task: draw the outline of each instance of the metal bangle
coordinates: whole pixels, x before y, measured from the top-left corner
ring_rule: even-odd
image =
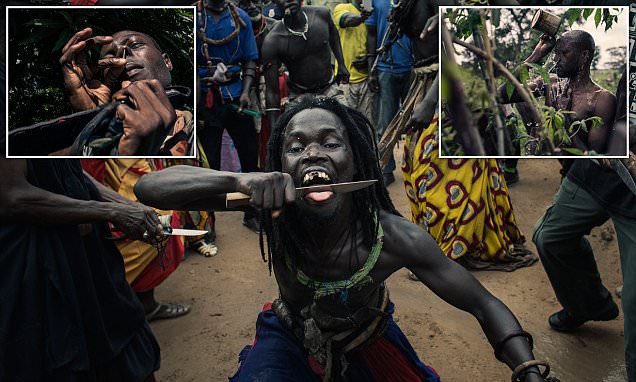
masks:
[[[544,379],[548,377],[550,373],[550,367],[547,361],[530,360],[522,363],[515,367],[512,374],[511,382],[520,382],[519,377],[522,372],[531,367],[536,366],[544,366],[545,368],[544,372],[541,374]]]
[[[280,113],[281,109],[279,108],[267,108],[263,111],[267,112],[274,111],[279,111]]]

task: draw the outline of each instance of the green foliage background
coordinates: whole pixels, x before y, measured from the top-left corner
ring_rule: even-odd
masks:
[[[62,74],[59,63],[62,49],[68,40],[78,31],[88,27],[93,28],[93,35],[110,35],[121,30],[133,30],[145,33],[153,37],[161,47],[171,58],[174,68],[172,72],[173,84],[193,87],[193,59],[194,55],[193,26],[193,11],[189,9],[170,8],[162,9],[41,9],[11,9],[9,32],[9,55],[7,61],[9,84],[9,127],[20,127],[72,113],[64,89]],[[89,62],[96,61],[100,50],[94,49],[89,54]]]
[[[546,69],[549,65],[545,58],[543,66],[535,64],[531,69],[517,65],[531,54],[542,34],[531,29],[532,17],[537,10],[526,8],[494,9],[489,11],[486,16],[494,27],[490,35],[494,58],[514,72],[522,84],[541,75],[547,83],[549,75]],[[457,69],[452,72],[455,80],[462,84],[466,96],[464,101],[473,113],[476,120],[484,114],[489,117],[488,122],[491,131],[495,128],[490,95],[486,85],[486,73],[481,71],[478,62],[486,62],[467,50],[464,50]],[[609,30],[618,22],[618,17],[624,12],[618,8],[562,8],[558,13],[556,9],[549,10],[562,18],[558,35],[589,19],[593,20],[599,34]],[[452,35],[476,46],[475,35],[481,35],[484,28],[478,11],[473,9],[459,9],[446,12]],[[614,48],[601,52],[597,48],[596,63],[600,54],[609,54],[611,59],[607,64],[611,69],[597,70],[593,64],[591,74],[592,80],[604,88],[615,94],[620,77],[624,71],[626,59],[626,49]],[[454,140],[455,132],[453,126],[444,126],[442,146],[446,155],[462,155],[461,148]],[[562,122],[556,128],[547,130],[549,135],[557,145],[562,143],[570,144]],[[442,100],[447,100],[451,94],[443,76],[442,81]],[[495,79],[496,88],[507,82],[502,75]],[[527,135],[520,117],[518,125],[519,135]],[[555,111],[545,109],[542,98],[537,106],[550,115]],[[552,121],[546,116],[544,124],[549,127]],[[507,89],[510,95],[513,89],[512,84],[508,84]]]

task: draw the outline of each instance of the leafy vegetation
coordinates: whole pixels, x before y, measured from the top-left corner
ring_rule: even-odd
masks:
[[[484,147],[489,147],[501,154],[501,147],[506,147],[506,155],[511,155],[508,150],[513,142],[521,145],[521,155],[542,155],[553,151],[555,147],[571,154],[584,154],[581,150],[567,148],[576,132],[592,129],[603,125],[598,117],[568,124],[571,112],[547,106],[542,98],[538,99],[531,95],[532,105],[538,113],[536,126],[525,126],[522,116],[528,117],[528,111],[523,115],[518,106],[496,104],[492,88],[504,85],[509,99],[516,87],[501,75],[495,76],[489,71],[486,58],[491,50],[492,57],[507,68],[527,90],[527,81],[541,77],[545,83],[551,83],[550,72],[555,63],[549,55],[544,65],[531,64],[515,66],[531,54],[539,39],[540,33],[531,33],[531,21],[535,10],[518,8],[514,9],[492,9],[487,11],[471,9],[448,10],[446,14],[453,35],[485,53],[477,54],[476,50],[462,49],[458,69],[451,72],[463,86],[467,96],[464,101],[473,114],[472,118],[484,141]],[[565,32],[575,25],[591,18],[599,30],[607,31],[615,25],[621,12],[620,8],[587,8],[583,9],[562,9],[560,14],[553,10],[561,19],[558,34]],[[609,69],[591,71],[591,76],[594,81],[615,94],[620,76],[625,68],[626,52],[624,48],[613,48],[606,51],[610,56]],[[443,125],[442,147],[445,155],[456,155],[461,152],[461,147],[453,143],[453,137],[457,135],[452,126]],[[511,136],[495,136],[498,128],[512,131]],[[450,88],[442,86],[442,103],[450,95],[443,91]],[[597,63],[601,52],[597,51],[594,58]],[[496,143],[489,145],[488,139]],[[503,138],[506,142],[497,144]]]
[[[9,81],[9,126],[14,127],[28,125],[72,113],[65,94],[62,74],[58,63],[62,49],[68,40],[78,31],[87,27],[92,27],[95,35],[110,35],[121,30],[133,30],[143,32],[153,37],[161,47],[171,58],[174,67],[172,74],[174,84],[192,86],[193,82],[193,12],[189,9],[170,8],[162,9],[101,9],[97,11],[93,9],[11,9],[9,31],[9,54],[7,62]],[[96,62],[99,52],[96,48],[89,52],[89,63]]]

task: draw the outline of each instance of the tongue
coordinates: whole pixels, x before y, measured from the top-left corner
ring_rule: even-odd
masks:
[[[333,191],[326,191],[322,192],[312,192],[307,194],[306,197],[312,200],[317,202],[321,202],[326,200],[333,195]]]

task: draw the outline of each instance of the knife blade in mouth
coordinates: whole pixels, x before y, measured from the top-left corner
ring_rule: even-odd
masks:
[[[373,180],[368,180],[351,182],[347,182],[328,184],[323,184],[296,188],[296,192],[304,195],[311,192],[331,191],[335,193],[342,193],[351,192],[368,187],[377,182],[377,178]],[[226,208],[233,208],[248,205],[251,196],[240,192],[235,192],[226,194]]]

